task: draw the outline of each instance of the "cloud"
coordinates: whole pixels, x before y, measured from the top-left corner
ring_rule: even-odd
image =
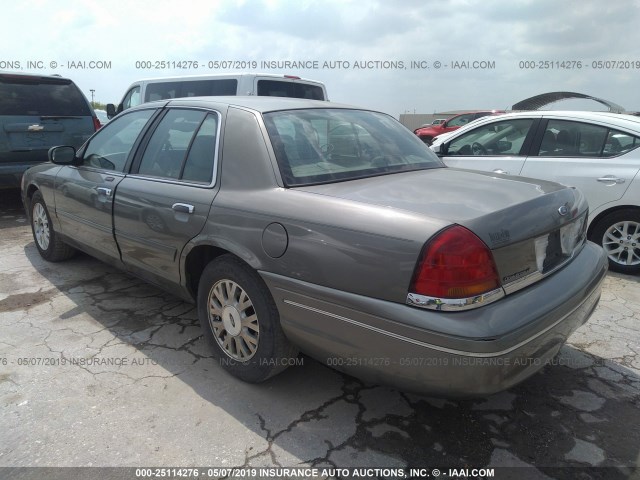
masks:
[[[140,0],[135,2],[76,0],[61,2],[34,0],[28,3],[13,2],[3,6],[3,35],[10,40],[0,53],[0,60],[20,59],[65,60],[101,59],[113,63],[108,72],[59,68],[55,73],[73,77],[85,92],[93,88],[99,101],[118,101],[133,80],[157,76],[222,73],[207,67],[209,60],[257,60],[260,72],[296,74],[325,82],[331,99],[378,109],[396,115],[408,110],[422,112],[483,108],[503,108],[527,97],[550,91],[569,90],[606,98],[631,109],[640,109],[640,97],[636,92],[640,58],[633,41],[640,18],[640,8],[636,2],[607,2],[589,0],[579,2],[531,1],[406,0],[400,3],[353,0],[302,1],[268,0],[264,1]],[[261,60],[309,60],[350,62],[350,68],[283,71],[260,68]],[[164,61],[199,60],[203,68],[186,70],[175,68],[140,68],[139,60]],[[560,62],[568,60],[583,61],[585,69],[547,68],[522,68],[522,62]],[[445,65],[478,60],[493,62],[493,69],[434,69],[435,60]],[[634,69],[593,69],[592,61],[617,60],[633,62]],[[352,68],[355,61],[403,62],[406,68]],[[422,62],[430,68],[409,68],[412,61]]]

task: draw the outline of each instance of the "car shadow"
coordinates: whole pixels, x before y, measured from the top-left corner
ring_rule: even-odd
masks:
[[[151,371],[131,365],[118,371],[134,384],[152,384],[158,377],[178,379],[206,401],[222,409],[266,441],[266,447],[260,451],[246,450],[244,466],[278,465],[291,466],[303,461],[318,466],[444,467],[463,468],[535,466],[534,476],[517,478],[577,478],[580,468],[610,467],[599,471],[606,478],[628,478],[637,466],[640,448],[640,377],[626,367],[566,345],[553,363],[521,385],[502,393],[483,398],[451,400],[421,396],[362,382],[304,356],[290,369],[260,385],[246,384],[228,375],[211,357],[201,333],[194,306],[83,254],[60,265],[42,261],[32,241],[24,247],[24,254],[35,270],[55,287],[45,295],[16,298],[12,308],[33,309],[62,294],[66,307],[51,320],[82,336],[88,317],[110,333],[108,344],[131,357],[145,358]],[[50,350],[70,359],[81,354],[51,337],[45,340]],[[100,349],[83,352],[84,356],[109,356]],[[592,470],[589,478],[599,478]]]
[[[26,225],[27,222],[26,217],[26,213],[23,207],[19,189],[0,189],[0,230]]]

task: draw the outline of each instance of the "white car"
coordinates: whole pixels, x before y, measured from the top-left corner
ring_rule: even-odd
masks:
[[[590,206],[588,238],[603,247],[608,254],[610,269],[625,273],[640,273],[640,181],[637,177],[640,167],[640,118],[629,115],[600,112],[556,111],[532,111],[485,117],[455,131],[446,137],[436,139],[430,148],[450,167],[488,171],[492,171],[498,174],[517,175],[551,180],[579,188],[586,196]]]

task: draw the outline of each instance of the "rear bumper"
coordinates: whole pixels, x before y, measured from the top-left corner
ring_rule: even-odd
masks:
[[[597,305],[607,267],[606,258],[601,248],[589,242],[572,262],[548,278],[490,305],[473,310],[459,313],[430,311],[342,292],[266,273],[261,273],[276,300],[285,334],[305,352],[332,367],[370,381],[392,385],[405,390],[450,396],[472,396],[489,394],[506,389],[522,381],[550,363],[570,334],[587,320]]]
[[[0,163],[0,189],[20,188],[21,184],[21,179],[25,171],[32,166],[37,165],[46,161],[46,157],[45,160],[39,160],[27,162],[22,162]]]

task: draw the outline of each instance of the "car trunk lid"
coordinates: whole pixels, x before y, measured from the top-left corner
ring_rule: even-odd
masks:
[[[537,281],[569,261],[577,249],[584,243],[587,209],[586,201],[579,191],[559,184],[542,180],[447,168],[439,168],[330,184],[302,187],[298,189],[311,193],[332,196],[403,211],[409,211],[463,226],[473,232],[491,249],[505,293],[510,293]]]

